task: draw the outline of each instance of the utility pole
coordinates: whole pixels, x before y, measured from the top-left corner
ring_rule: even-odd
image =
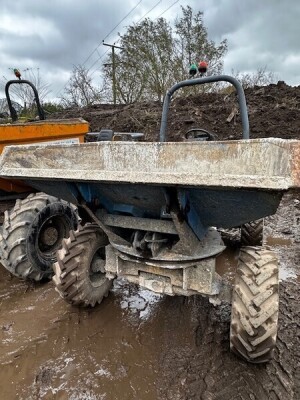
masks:
[[[125,48],[114,45],[108,44],[103,42],[103,46],[107,46],[112,48],[112,68],[113,92],[113,102],[115,106],[116,104],[116,72],[115,53],[115,48],[123,50]]]

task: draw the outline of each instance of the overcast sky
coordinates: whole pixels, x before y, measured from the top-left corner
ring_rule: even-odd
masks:
[[[232,69],[243,72],[250,72],[265,66],[282,80],[291,85],[300,85],[300,0],[190,0],[186,1],[176,0],[25,0],[0,0],[0,78],[4,77],[10,78],[14,77],[9,68],[19,68],[21,72],[28,68],[38,68],[45,81],[51,83],[51,97],[54,98],[60,95],[69,77],[73,65],[84,64],[96,78],[103,61],[101,57],[108,48],[101,45],[103,38],[109,43],[116,43],[118,32],[123,33],[127,26],[139,20],[147,13],[147,17],[154,19],[161,15],[171,22],[180,12],[180,6],[189,4],[194,10],[204,12],[204,22],[208,30],[209,38],[217,43],[226,38],[228,42],[228,52],[225,58],[224,72],[229,74]],[[132,11],[122,22],[120,21],[131,11]],[[112,32],[115,26],[121,24]]]

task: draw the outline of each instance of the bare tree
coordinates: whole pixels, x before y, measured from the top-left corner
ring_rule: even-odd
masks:
[[[36,88],[41,102],[46,98],[51,91],[50,88],[50,84],[45,82],[41,76],[39,68],[27,68],[23,70],[20,70],[21,74],[21,78],[29,81],[34,84]],[[10,92],[11,96],[16,102],[21,104],[24,109],[31,109],[34,103],[35,96],[33,90],[27,85],[19,84],[15,84],[10,86]],[[15,77],[7,77],[3,76],[1,80],[1,85],[3,89],[7,81],[15,79]]]
[[[88,106],[100,102],[102,98],[102,89],[99,88],[93,85],[91,76],[89,75],[89,71],[82,66],[78,65],[73,67],[72,74],[65,88],[64,93],[61,99],[62,104],[67,107],[78,106],[76,107]]]
[[[258,68],[255,72],[247,73],[242,73],[239,71],[232,70],[231,73],[232,76],[239,80],[243,87],[246,88],[257,86],[263,86],[268,85],[272,83],[275,83],[278,79],[278,78],[275,73],[267,70],[267,66],[266,66]]]

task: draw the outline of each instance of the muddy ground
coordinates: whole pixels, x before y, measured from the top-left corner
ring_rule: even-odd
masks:
[[[274,360],[267,365],[254,366],[246,363],[229,352],[229,335],[230,307],[225,304],[215,307],[199,296],[189,298],[158,296],[122,281],[116,281],[111,295],[99,306],[93,309],[75,309],[60,299],[51,282],[33,285],[22,282],[0,269],[0,399],[7,399],[130,400],[296,400],[300,399],[300,231],[300,196],[288,193],[284,198],[276,215],[266,219],[265,243],[276,251],[280,260],[280,310],[278,339]],[[300,127],[299,111],[300,101],[300,88],[291,88],[281,83],[263,88],[250,89],[246,93],[249,108],[252,137],[274,136],[299,139]],[[191,95],[188,99],[177,98],[172,106],[168,137],[180,141],[188,129],[199,126],[217,133],[221,139],[238,138],[241,131],[238,114],[229,122],[225,122],[237,102],[233,94],[209,94],[200,96]],[[103,127],[121,131],[144,131],[147,140],[154,140],[158,133],[161,108],[156,102],[138,105],[120,106],[100,105],[81,110],[70,110],[56,116],[82,116],[90,122],[93,132]],[[218,272],[225,273],[229,281],[233,277],[238,253],[233,234],[229,249],[218,259]]]
[[[300,295],[299,291],[300,279],[300,235],[299,231],[300,201],[293,195],[288,195],[284,199],[277,214],[266,221],[266,243],[276,251],[280,259],[280,275],[281,279],[279,331],[275,358],[269,365],[256,366],[247,364],[229,352],[229,334],[230,308],[226,304],[216,307],[210,305],[207,299],[196,296],[191,298],[158,296],[122,281],[116,281],[111,295],[99,306],[94,309],[76,309],[65,303],[54,290],[52,283],[29,285],[11,276],[1,268],[0,295],[0,334],[1,338],[0,359],[1,366],[0,373],[1,399],[65,399],[164,400],[228,400],[236,399],[243,400],[295,400],[300,398]],[[226,271],[228,279],[232,277],[237,260],[238,251],[233,245],[218,260],[218,272]]]

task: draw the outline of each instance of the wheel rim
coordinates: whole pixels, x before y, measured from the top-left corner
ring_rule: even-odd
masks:
[[[92,259],[89,270],[89,278],[92,286],[96,288],[97,287],[101,286],[106,280],[106,273],[105,269],[106,261],[106,257],[105,246],[101,246],[95,253]]]
[[[66,237],[68,233],[69,228],[67,225],[64,217],[57,215],[59,216],[53,216],[45,221],[41,226],[38,234],[37,245],[38,252],[46,259],[52,259],[55,252],[60,248],[62,239]]]

